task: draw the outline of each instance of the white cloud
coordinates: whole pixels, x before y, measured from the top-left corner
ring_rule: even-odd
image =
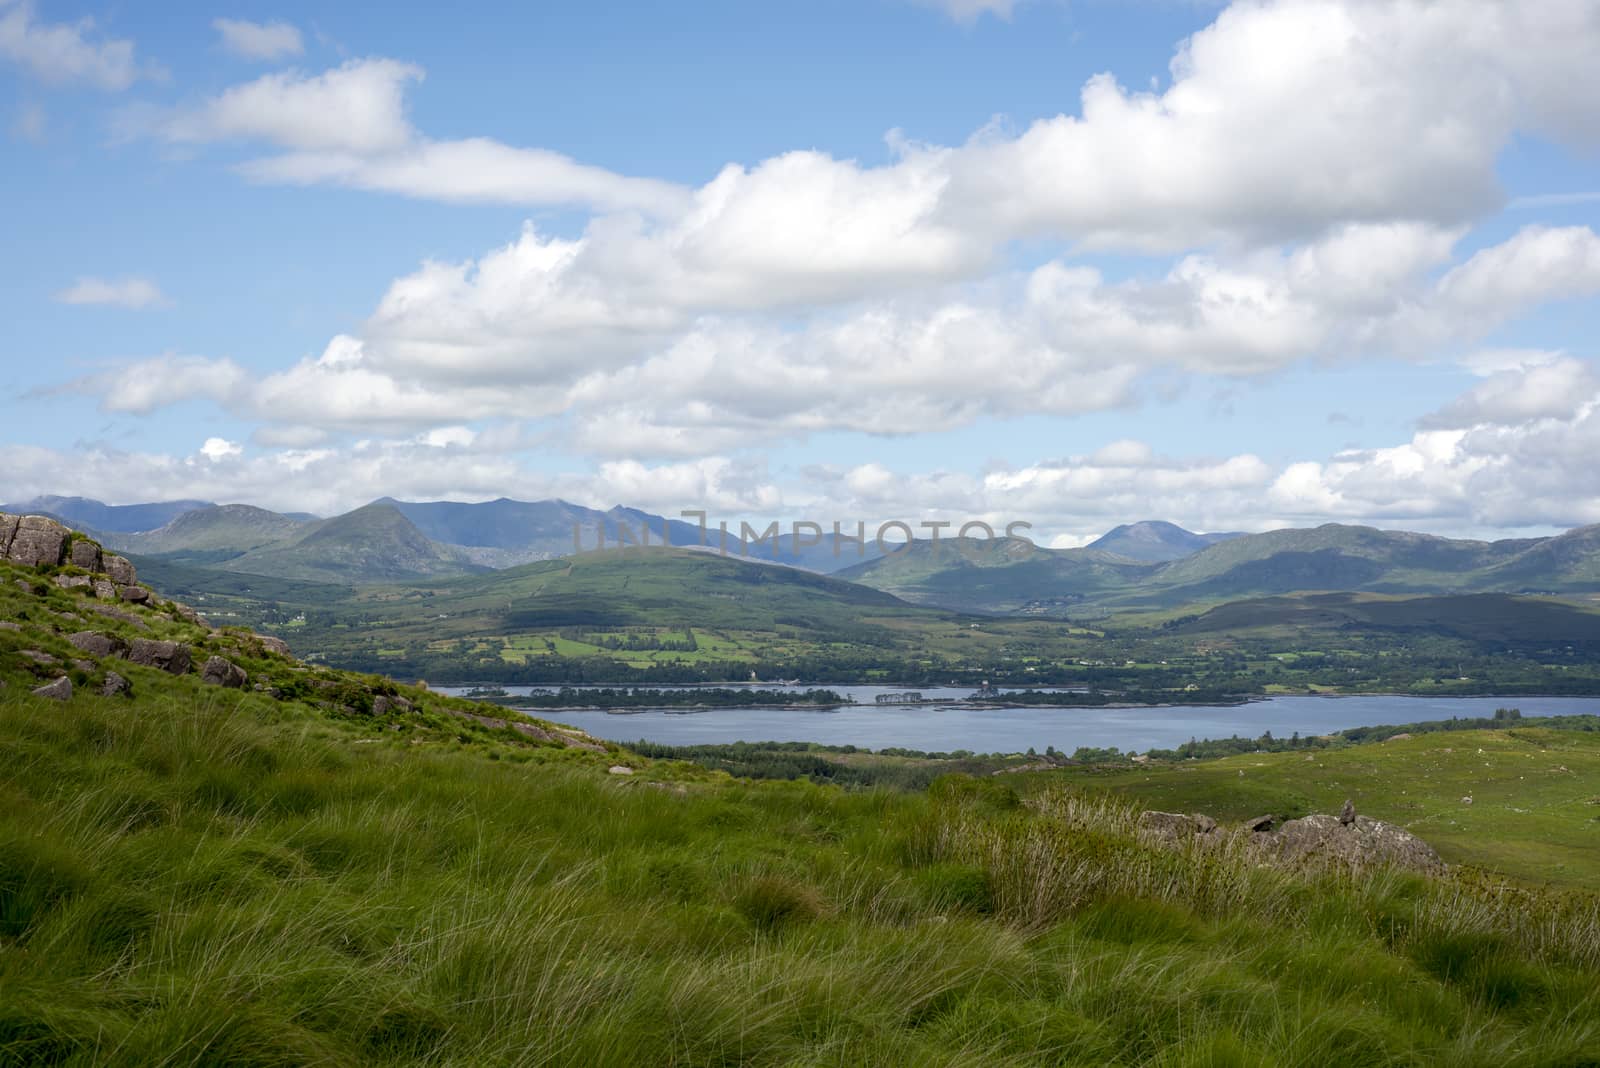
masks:
[[[392,145],[393,151],[365,155],[358,145],[349,151],[298,152],[246,162],[237,169],[249,180],[269,184],[313,185],[326,183],[446,202],[529,204],[585,204],[604,210],[640,210],[656,213],[677,209],[685,200],[681,190],[669,183],[620,176],[604,169],[581,164],[562,154],[542,149],[512,147],[484,138],[449,141],[413,140],[409,143]]]
[[[232,88],[195,106],[155,119],[129,115],[128,121],[169,142],[263,141],[287,150],[284,154],[244,162],[238,170],[252,181],[303,185],[326,183],[444,201],[544,204],[575,203],[606,210],[675,211],[686,203],[686,194],[671,183],[620,176],[547,150],[517,148],[483,138],[446,141],[430,140],[414,128],[407,117],[406,90],[425,76],[418,65],[385,58],[364,58],[314,75],[292,70],[270,74]]]
[[[110,280],[93,277],[82,277],[72,286],[55,294],[55,300],[64,303],[78,305],[108,305],[131,309],[140,309],[169,303],[157,284],[145,278],[133,277],[117,280]]]
[[[424,76],[421,67],[388,59],[360,59],[311,77],[295,71],[274,73],[230,89],[193,110],[174,115],[160,125],[159,132],[169,141],[186,143],[228,140],[265,140],[291,149],[376,153],[404,148],[414,136],[405,112],[405,85]]]
[[[134,362],[77,379],[58,388],[56,392],[98,395],[102,411],[144,415],[180,402],[201,398],[225,405],[233,403],[249,383],[249,372],[231,360],[215,360],[204,357],[167,354]]]
[[[1572,419],[1600,393],[1600,381],[1587,362],[1571,358],[1559,358],[1552,361],[1498,372],[1435,414],[1424,419],[1421,424],[1427,429],[1462,429],[1481,425],[1516,426],[1547,419]]]
[[[291,24],[280,21],[260,23],[239,19],[216,18],[211,24],[219,35],[223,46],[227,51],[243,58],[262,61],[271,61],[302,54],[305,48],[299,30]]]
[[[84,18],[71,23],[49,23],[36,20],[33,0],[0,4],[0,55],[25,68],[37,79],[50,84],[86,84],[112,91],[126,90],[139,78],[162,78],[166,74],[156,65],[140,65],[136,59],[134,42],[124,39],[98,37],[93,18]]]
[[[211,437],[204,442],[199,451],[201,455],[213,462],[220,462],[235,457],[241,456],[243,452],[242,446],[219,437]]]

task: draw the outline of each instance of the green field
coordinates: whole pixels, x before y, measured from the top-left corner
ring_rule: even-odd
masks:
[[[1435,846],[1447,862],[1473,865],[1526,880],[1600,889],[1600,733],[1518,727],[1502,731],[1451,731],[1311,753],[1258,753],[1211,760],[1142,766],[1070,768],[1037,775],[1041,787],[1065,781],[1118,793],[1149,809],[1205,813],[1221,820],[1240,820],[1268,813],[1290,816],[1337,811],[1347,797],[1360,812],[1405,827]]]

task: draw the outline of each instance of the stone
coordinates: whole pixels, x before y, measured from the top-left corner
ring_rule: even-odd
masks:
[[[242,688],[248,680],[247,672],[230,661],[220,656],[211,656],[205,663],[201,672],[202,682],[208,685],[214,685],[232,689]]]
[[[1359,815],[1346,825],[1333,815],[1318,814],[1286,822],[1276,834],[1253,836],[1252,840],[1286,860],[1315,859],[1329,860],[1357,868],[1387,865],[1428,873],[1443,872],[1444,864],[1434,849],[1421,839],[1397,826]]]
[[[188,672],[191,662],[191,651],[188,646],[174,641],[147,639],[134,639],[127,655],[129,662],[160,669],[174,675],[181,675]]]
[[[25,516],[20,518],[7,550],[6,559],[21,566],[57,566],[63,562],[69,532],[65,527],[53,520],[40,516]]]
[[[117,590],[115,584],[108,579],[96,579],[93,583],[93,591],[96,598],[103,600],[117,600]]]
[[[391,702],[389,697],[380,694],[374,696],[372,706],[372,714],[376,716],[381,716],[386,715],[389,711],[391,706]]]
[[[36,650],[20,650],[17,655],[42,665],[53,665],[59,662],[57,658],[49,654]]]
[[[634,774],[634,770],[628,767],[620,765],[613,765],[608,770],[609,774],[616,775],[630,776]]]
[[[67,636],[67,641],[75,647],[95,657],[121,656],[127,652],[128,644],[119,637],[100,632],[82,631]]]
[[[112,581],[118,585],[132,585],[137,583],[137,576],[134,567],[126,558],[113,554],[103,556],[102,568]]]
[[[72,543],[69,553],[69,560],[75,566],[90,572],[100,572],[102,568],[102,555],[100,547],[94,542],[80,537]]]
[[[274,653],[287,657],[291,655],[288,644],[282,639],[270,636],[258,635],[258,639],[265,650]]]
[[[11,542],[19,522],[19,517],[15,515],[0,513],[0,559],[6,559]]]
[[[60,589],[91,588],[94,581],[88,576],[76,575],[57,575],[53,580],[54,584]]]
[[[105,679],[100,691],[101,695],[108,697],[131,694],[131,684],[122,676],[114,672],[107,672]]]
[[[19,632],[23,629],[20,624],[9,621],[0,621],[0,630],[15,632]]]
[[[1354,823],[1356,819],[1356,814],[1352,799],[1347,799],[1342,806],[1338,819],[1340,824],[1348,826]]]
[[[1212,839],[1222,837],[1215,834],[1217,825],[1214,819],[1200,814],[1183,814],[1153,811],[1144,811],[1138,817],[1138,827],[1141,833],[1163,844],[1177,844],[1196,839]]]
[[[197,625],[201,625],[202,621],[198,611],[187,605],[174,603],[172,607],[175,614],[186,621]]]
[[[1253,818],[1244,822],[1242,826],[1247,832],[1256,833],[1270,832],[1279,817],[1270,814]]]
[[[70,679],[62,677],[31,691],[33,695],[61,701],[69,701],[73,694],[73,688]]]
[[[150,600],[150,591],[142,586],[132,585],[118,585],[117,590],[119,599],[131,603],[144,603]]]

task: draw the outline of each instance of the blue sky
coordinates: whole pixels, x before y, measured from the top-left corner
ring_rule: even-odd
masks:
[[[1493,537],[1600,521],[1600,383],[1593,340],[1600,315],[1599,9],[1580,1],[1458,5],[1293,0],[1227,5],[999,0],[523,5],[447,18],[422,5],[249,4],[219,8],[0,0],[0,196],[5,197],[0,501],[71,492],[122,502],[183,496],[332,513],[377,498],[543,497],[753,518],[1030,520],[1047,539],[1074,545],[1119,521],[1163,517],[1197,528],[1253,529],[1335,520]]]

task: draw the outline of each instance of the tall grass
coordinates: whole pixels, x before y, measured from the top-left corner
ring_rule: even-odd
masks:
[[[683,793],[559,763],[525,764],[393,741],[361,745],[312,721],[265,723],[249,704],[217,696],[119,706],[85,700],[65,706],[9,697],[0,704],[0,1064],[461,1064],[1582,1064],[1600,1059],[1600,967],[1594,897],[1551,897],[1466,878],[1430,880],[1381,871],[1363,877],[1262,866],[1240,847],[1182,853],[1139,841],[1128,807],[1103,797],[1057,790],[1024,804],[1003,783],[944,779],[923,794],[848,792],[802,783],[695,782]]]

